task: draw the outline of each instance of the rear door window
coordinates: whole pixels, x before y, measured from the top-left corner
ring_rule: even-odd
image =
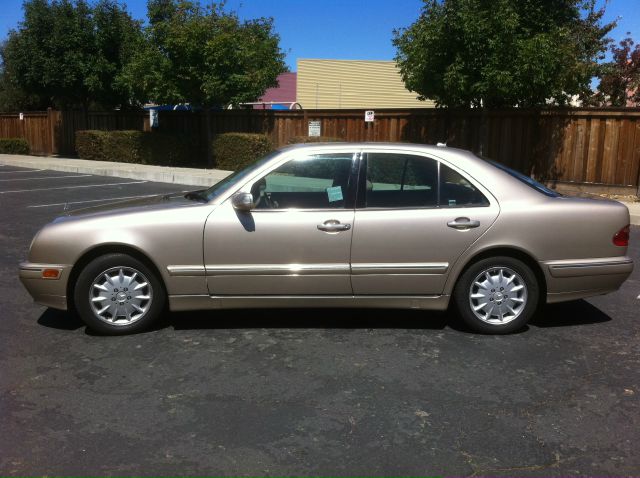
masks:
[[[432,159],[414,155],[383,153],[368,153],[367,158],[366,189],[365,198],[366,207],[402,208],[413,207],[435,207],[438,203],[437,195],[438,181],[438,163]]]

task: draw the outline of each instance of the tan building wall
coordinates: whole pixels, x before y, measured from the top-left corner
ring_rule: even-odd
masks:
[[[436,106],[432,101],[419,101],[416,94],[406,89],[394,61],[337,60],[299,59],[297,63],[297,100],[304,109],[365,108],[426,108]]]

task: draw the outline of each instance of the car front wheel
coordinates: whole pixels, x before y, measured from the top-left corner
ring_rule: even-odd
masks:
[[[495,257],[479,261],[468,268],[459,279],[454,292],[454,302],[459,313],[464,322],[475,331],[490,334],[506,334],[522,328],[535,313],[539,298],[539,286],[533,271],[523,262],[511,257]]]
[[[79,274],[74,288],[74,302],[76,310],[88,327],[103,334],[116,335],[132,333],[148,328],[161,314],[165,304],[165,292],[161,282],[153,271],[142,262],[135,258],[126,254],[114,253],[100,256],[89,263]]]

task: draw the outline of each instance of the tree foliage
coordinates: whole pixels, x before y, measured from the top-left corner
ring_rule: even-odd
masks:
[[[632,39],[627,37],[617,45],[612,45],[610,49],[612,56],[612,61],[604,65],[596,96],[596,102],[603,106],[614,106],[618,107],[633,106],[640,106],[640,45],[636,45]]]
[[[138,49],[133,59],[124,69],[122,79],[129,89],[130,96],[160,103],[192,103],[196,105],[219,106],[256,100],[268,88],[277,85],[277,76],[286,70],[283,53],[279,46],[279,36],[274,32],[272,19],[263,18],[241,21],[235,13],[225,11],[223,4],[212,4],[203,8],[199,3],[180,0],[150,0],[148,4],[149,25],[145,32],[145,40]]]
[[[0,91],[14,91],[27,107],[32,105],[64,107],[81,106],[87,108],[91,105],[109,107],[128,104],[127,90],[119,84],[118,75],[133,52],[132,48],[141,36],[141,27],[116,0],[101,0],[91,6],[84,0],[26,0],[24,4],[24,18],[17,29],[11,31],[0,52],[2,60],[2,86]]]
[[[498,107],[543,105],[552,99],[559,104],[565,104],[572,95],[587,95],[590,91],[590,81],[598,70],[598,60],[602,59],[609,41],[607,35],[616,23],[603,24],[604,9],[596,9],[594,0],[425,0],[420,17],[408,28],[395,31],[393,42],[397,49],[396,60],[407,88],[425,98],[433,99],[441,106],[460,107],[477,106]]]

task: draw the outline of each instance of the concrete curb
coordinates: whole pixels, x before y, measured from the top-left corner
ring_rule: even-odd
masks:
[[[207,187],[219,181],[232,173],[231,171],[212,169],[213,170],[156,166],[75,159],[58,157],[44,157],[0,154],[0,164],[26,168],[41,169],[107,176],[187,185],[203,187]],[[640,226],[640,202],[623,202],[630,210],[631,224]]]
[[[633,225],[640,225],[640,202],[636,202],[632,203],[625,202],[622,204],[624,204],[628,207],[630,214],[630,223]]]
[[[229,175],[233,171],[198,169],[132,164],[54,157],[43,157],[16,155],[0,154],[0,164],[4,165],[36,169],[41,169],[124,178],[207,187],[212,185]]]

